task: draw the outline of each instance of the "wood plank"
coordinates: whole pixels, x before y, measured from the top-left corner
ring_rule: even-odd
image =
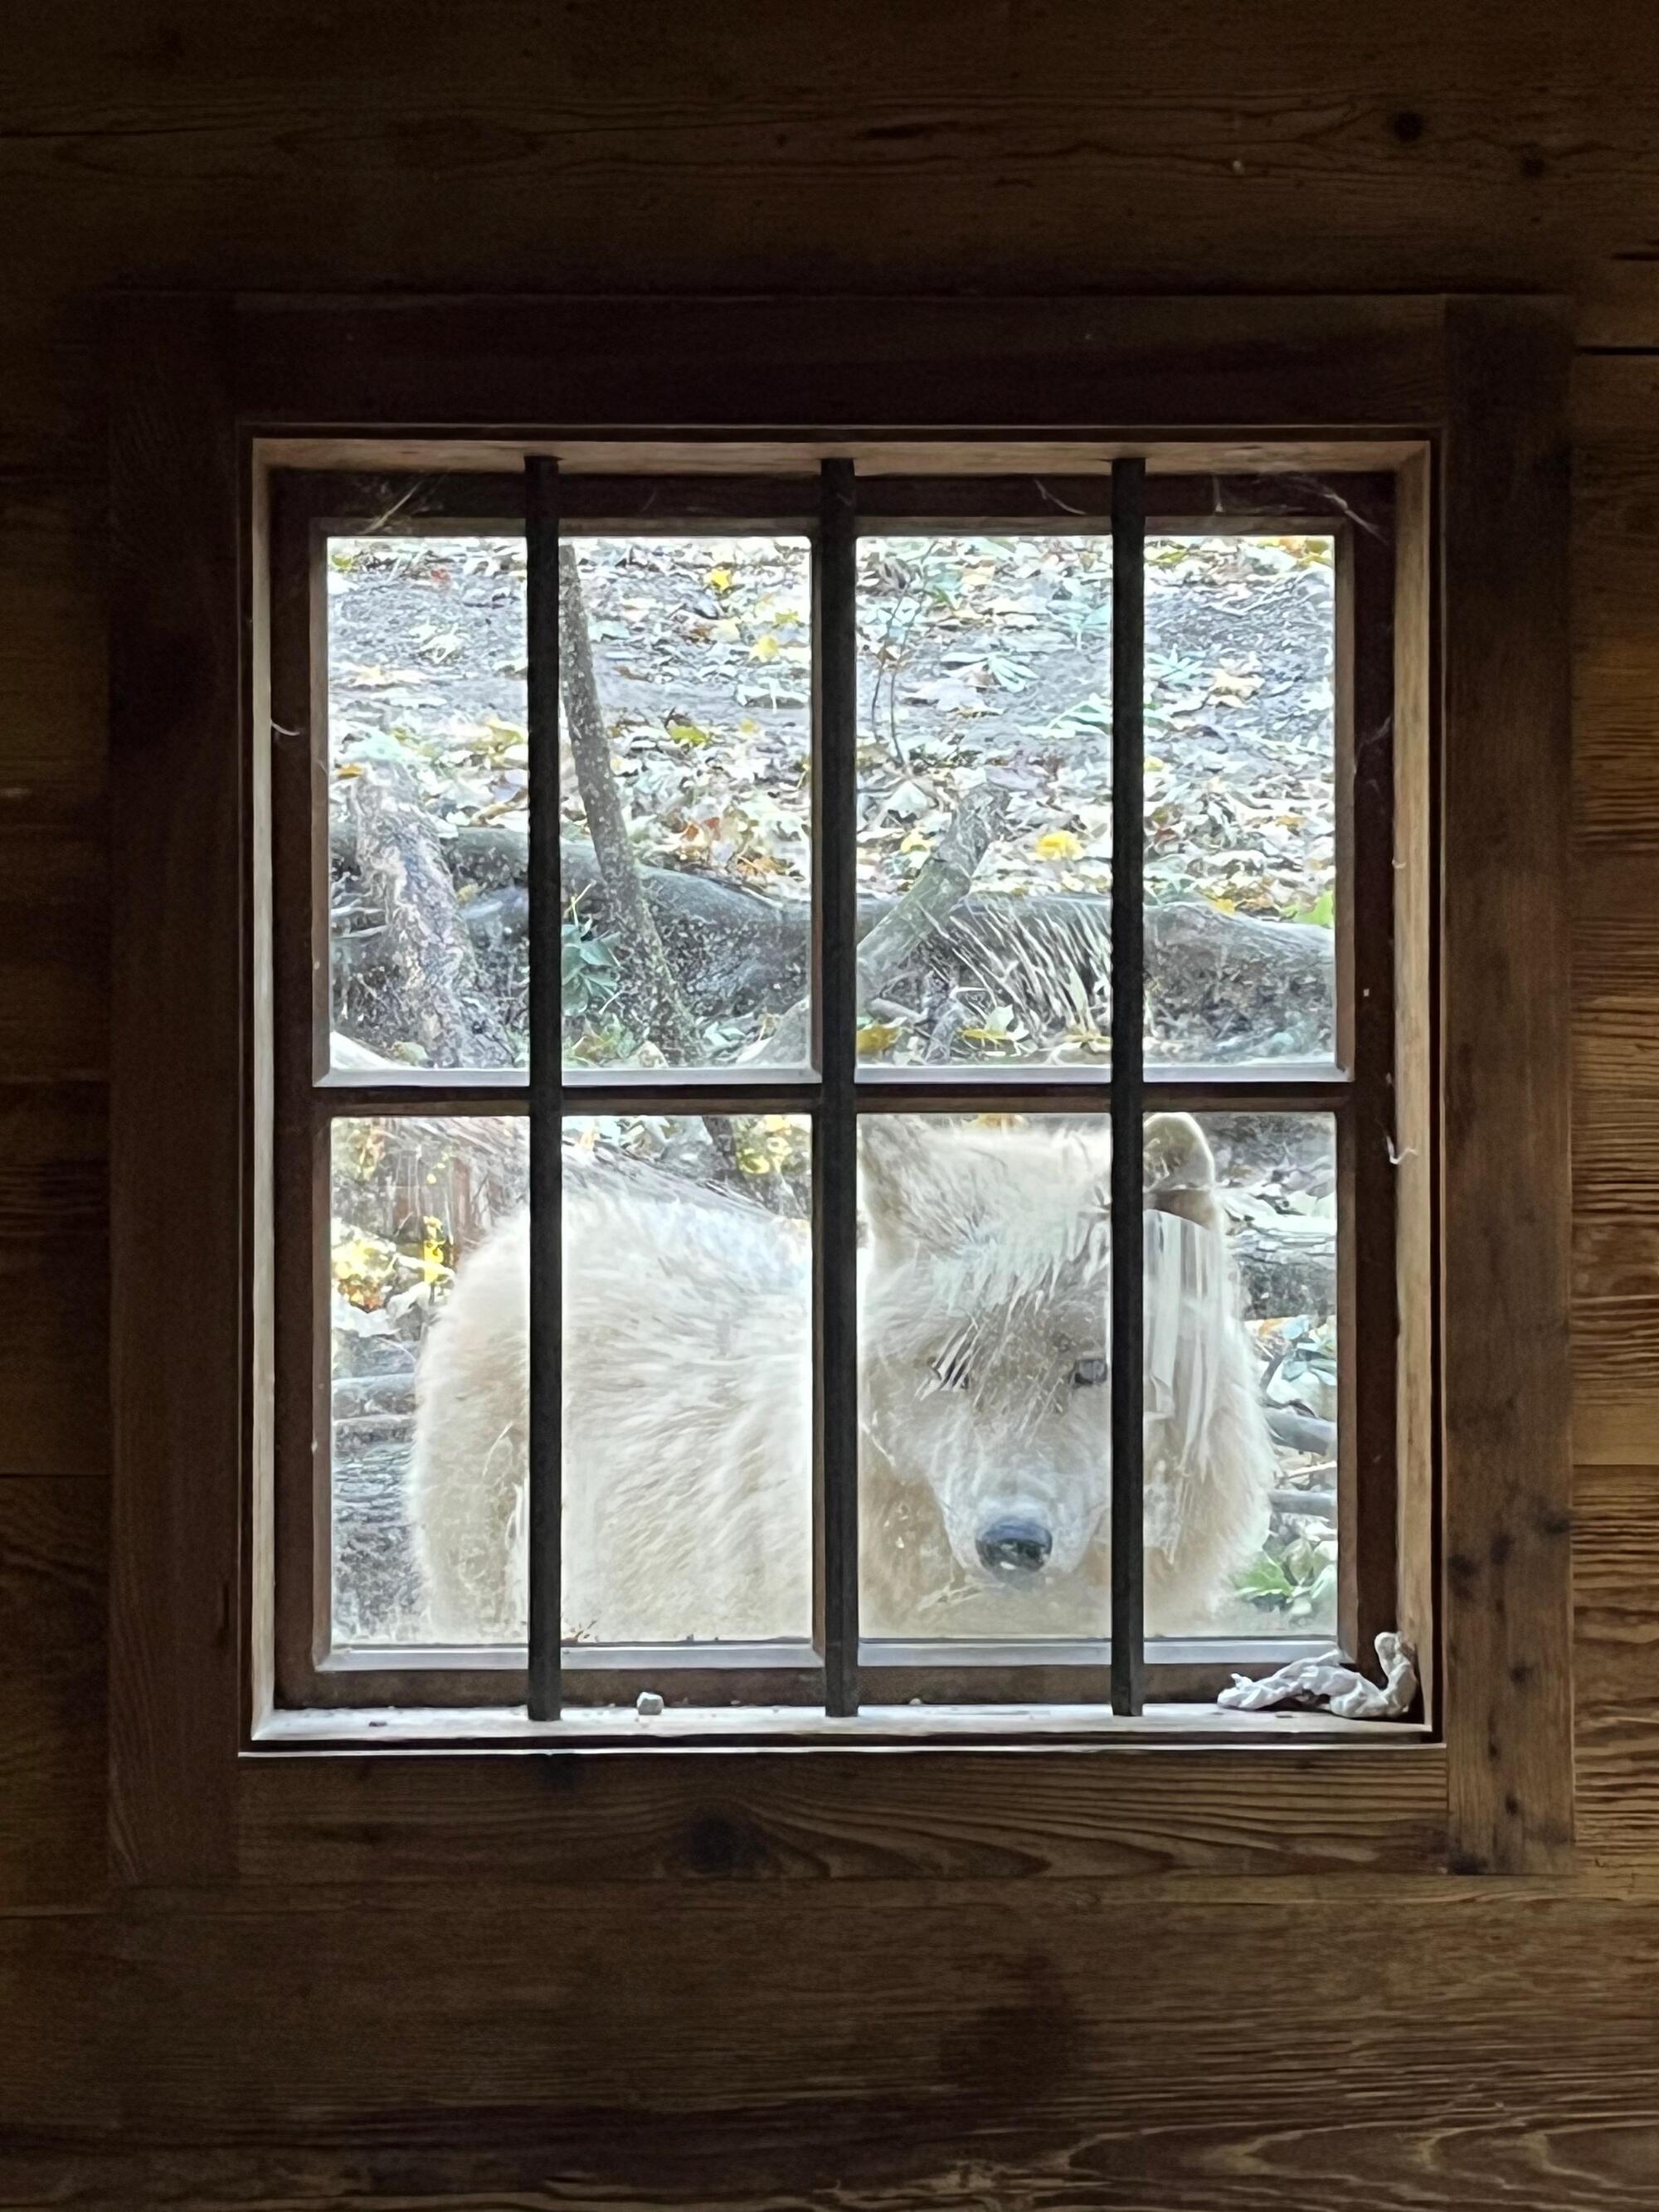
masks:
[[[0,1474],[82,1474],[104,1470],[108,1458],[106,1110],[102,1085],[0,1084],[0,1301],[6,1323],[0,1334]]]
[[[128,1878],[190,1881],[228,1870],[240,1706],[235,1604],[243,1452],[242,1359],[246,1289],[243,1250],[244,747],[237,649],[240,564],[234,429],[221,374],[221,311],[199,301],[156,316],[134,303],[115,319],[112,356],[121,367],[112,433],[113,534],[111,644],[114,896],[111,1154],[115,1490],[111,1672],[112,1814],[118,1859]],[[158,1143],[187,1173],[155,1173]]]
[[[1577,1016],[1574,1145],[1574,1181],[1577,1214],[1581,1222],[1627,1219],[1647,1223],[1659,1218],[1659,1150],[1652,1142],[1656,1111],[1659,1109],[1659,1041],[1653,1012],[1626,1006],[1583,1011]]]
[[[0,1615],[7,1627],[7,1662],[0,1673],[0,1911],[92,1902],[105,1893],[106,1875],[104,1706],[106,1486],[100,1480],[32,1477],[0,1481]]]
[[[0,463],[0,589],[4,594],[8,618],[0,630],[0,825],[8,829],[46,826],[92,836],[102,836],[107,684],[102,605],[98,590],[102,565],[88,556],[101,544],[107,492],[100,476],[88,482],[63,473],[58,445],[37,448],[12,469]],[[4,298],[0,294],[0,374],[9,363]],[[0,452],[3,449],[9,412],[0,418]]]
[[[461,1885],[498,1880],[562,1885],[611,1881],[951,1880],[988,1876],[1143,1877],[1161,1872],[1289,1875],[1316,1869],[1437,1869],[1445,1861],[1446,1767],[1439,1747],[1261,1747],[1100,1753],[714,1754],[484,1756],[257,1758],[244,1769],[240,1870],[245,1882],[399,1883],[446,1877]]]
[[[1659,1292],[1651,1270],[1659,1254],[1659,1151],[1651,1139],[1659,1115],[1659,364],[1633,359],[1580,358],[1575,368],[1574,635],[1575,644],[1574,1204],[1574,1450],[1580,1463],[1617,1467],[1659,1456]]]
[[[106,910],[106,847],[103,835],[70,834],[52,823],[0,827],[0,1062],[9,1079],[56,1081],[101,1078],[107,1068],[108,1009]]]
[[[204,0],[178,0],[162,31],[109,49],[70,17],[24,20],[9,42],[3,97],[16,282],[86,290],[131,270],[161,267],[184,282],[406,286],[791,289],[871,278],[897,289],[1274,289],[1290,266],[1309,290],[1546,287],[1588,297],[1601,338],[1652,342],[1656,317],[1655,32],[1645,11],[1595,4],[1565,26],[1543,0],[1524,0],[1496,21],[1481,0],[1456,0],[1372,38],[1346,21],[1314,26],[1300,0],[1221,11],[1196,45],[1181,20],[1137,19],[1133,34],[1103,41],[1090,0],[1060,0],[1012,15],[1000,7],[779,10],[740,41],[706,4],[679,10],[669,36],[650,0],[548,18],[526,42],[518,0],[474,0],[461,20],[426,17],[414,42],[389,0],[370,0],[346,18],[228,20]],[[410,132],[436,114],[453,118],[440,164],[410,160]],[[362,203],[341,223],[337,178],[349,157]],[[764,179],[767,222],[753,221],[757,178]]]
[[[1581,1464],[1659,1461],[1659,1218],[1581,1217],[1574,1236],[1574,1433],[1576,1455]]]
[[[1565,415],[1569,347],[1565,320],[1549,308],[1462,301],[1450,309],[1448,334],[1454,409],[1446,437],[1445,723],[1443,774],[1444,1127],[1443,1132],[1445,1701],[1454,1864],[1474,1870],[1541,1872],[1564,1864],[1571,1832],[1569,1553],[1571,1494],[1569,944],[1566,895],[1571,752],[1567,617],[1568,475]]]
[[[1575,1557],[1577,1764],[1580,1796],[1580,1831],[1585,1844],[1601,1856],[1614,1854],[1650,1864],[1659,1855],[1659,1463],[1641,1466],[1580,1468],[1577,1480]]]
[[[1656,616],[1655,589],[1659,581],[1659,375],[1649,362],[1581,360],[1575,371],[1574,599],[1575,705],[1578,725],[1576,764],[1575,825],[1581,861],[1629,871],[1650,864],[1659,850],[1659,752],[1655,744],[1659,688],[1659,616]],[[1611,884],[1580,884],[1580,908],[1586,919],[1612,910]]]
[[[1502,2202],[1554,2212],[1632,2212],[1649,2204],[1659,2123],[1651,2028],[1659,1929],[1650,1907],[1485,1891],[1486,1901],[1411,1916],[1345,1901],[1251,1908],[1148,1902],[1126,1932],[1098,1887],[1006,1884],[1000,1904],[967,1919],[955,1899],[901,1913],[868,1911],[854,1891],[830,1892],[805,1916],[793,1895],[750,1890],[738,1913],[720,1892],[664,1912],[643,1899],[424,1912],[126,1916],[106,1933],[104,1971],[76,1933],[0,1930],[0,1957],[27,1963],[26,2004],[0,2021],[0,2066],[37,2116],[0,2171],[13,2203],[307,2204],[602,2206],[1024,2205],[1201,2212],[1407,2204],[1436,2212]],[[1267,2014],[1275,2047],[1297,2052],[1296,2094],[1265,2090],[1248,2054]],[[88,2057],[62,2046],[77,2026],[115,2071],[87,2097]],[[64,2068],[59,2080],[33,2048],[44,2027]],[[1135,2033],[1124,2034],[1125,1968],[1132,1970]],[[76,1959],[100,2002],[67,1985]]]
[[[60,2179],[74,2153],[101,2154],[114,2147],[125,2069],[120,2058],[123,2027],[112,2001],[118,1981],[117,1952],[112,1923],[100,1912],[0,1911],[0,2205],[34,2206],[62,2201]]]
[[[495,301],[485,325],[465,301],[242,301],[236,322],[235,387],[250,416],[264,426],[441,419],[493,425],[686,424],[750,431],[760,422],[794,424],[805,432],[882,425],[918,430],[1007,422],[1011,388],[1022,388],[1024,426],[1040,431],[1109,427],[1400,426],[1435,422],[1444,409],[1438,299],[1046,299],[1038,313],[1024,300],[678,299],[672,349],[660,347],[662,309],[651,301],[597,297]]]

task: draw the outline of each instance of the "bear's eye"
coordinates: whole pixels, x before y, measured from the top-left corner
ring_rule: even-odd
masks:
[[[932,1363],[932,1371],[936,1389],[964,1390],[970,1385],[970,1371],[965,1357],[958,1352],[941,1355]]]
[[[1103,1383],[1109,1379],[1109,1367],[1107,1358],[1097,1356],[1084,1358],[1077,1362],[1073,1370],[1071,1379],[1073,1388],[1090,1388]]]

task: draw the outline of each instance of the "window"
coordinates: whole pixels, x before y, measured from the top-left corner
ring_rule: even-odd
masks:
[[[124,1881],[262,1884],[1448,1869],[1553,1872],[1571,1851],[1568,1280],[1566,392],[1571,319],[1558,302],[1421,299],[719,301],[122,299],[110,311],[113,1408],[110,1804]],[[1119,899],[1118,936],[1137,903],[1079,805],[1109,806],[1098,719],[1085,785],[1044,814],[1059,769],[1012,761],[998,818],[945,928],[955,959],[858,1001],[848,948],[900,902],[970,794],[905,813],[906,793],[859,878],[845,825],[908,783],[928,799],[926,720],[963,693],[919,615],[915,648],[852,758],[814,763],[812,835],[769,853],[749,912],[780,929],[702,1004],[702,1070],[608,1042],[532,1097],[518,876],[488,874],[489,837],[512,820],[515,738],[496,732],[497,788],[437,829],[450,889],[418,871],[374,904],[333,861],[327,678],[422,738],[419,697],[346,674],[467,670],[469,626],[421,585],[434,626],[395,659],[369,635],[345,652],[328,635],[330,532],[373,540],[515,541],[489,685],[535,681],[539,702],[475,695],[475,732],[491,708],[544,751],[552,593],[529,597],[528,545],[567,539],[595,600],[617,540],[661,557],[665,540],[833,544],[841,580],[811,643],[844,738],[867,703],[905,542],[967,537],[1035,561],[1111,535],[1109,465],[1144,458],[1147,547],[1195,532],[1329,540],[1334,980],[1296,996],[1302,1029],[1334,1022],[1310,1056],[1275,1027],[1185,1037],[1170,1019],[1155,939],[1167,893],[1194,887],[1256,918],[1218,878],[1235,848],[1218,811],[1195,887],[1162,879],[1164,738],[1155,651],[1180,562],[1102,572],[1144,576],[1151,701],[1142,747],[1146,1024],[1139,1170],[1210,1161],[1247,1291],[1306,1200],[1318,1235],[1320,1125],[1337,1191],[1335,1475],[1322,1438],[1268,1486],[1334,1493],[1338,1632],[1358,1642],[1391,1606],[1426,1666],[1421,1722],[1383,1728],[1323,1717],[1219,1714],[1207,1699],[1243,1646],[1147,1638],[1141,1715],[1112,1711],[1109,1652],[986,1635],[890,1635],[884,1592],[860,1588],[852,1642],[847,1528],[822,1535],[831,1510],[884,1524],[848,1480],[847,1398],[827,1401],[841,1472],[801,1507],[811,1528],[809,1654],[803,1607],[744,1624],[715,1664],[558,1650],[562,1717],[527,1718],[525,1648],[389,1633],[363,1568],[368,1522],[402,1518],[396,1436],[407,1414],[371,1371],[382,1283],[341,1284],[368,1325],[360,1373],[332,1376],[331,1182],[337,1144],[353,1206],[345,1224],[407,1261],[392,1293],[451,1297],[514,1200],[513,1164],[555,1103],[618,1199],[727,1151],[842,1237],[824,1367],[845,1374],[856,1230],[845,1174],[798,1172],[802,1117],[891,1147],[885,1182],[904,1197],[988,1109],[1022,1142],[1073,1121],[1083,1158],[1133,1111],[1102,1074],[1109,993],[1091,969],[1072,1038],[1032,1025],[1024,998],[963,971],[981,901]],[[507,1047],[492,1065],[447,1065],[438,1036],[374,1020],[373,928],[485,981],[470,1004]],[[696,697],[646,664],[634,702],[690,790],[733,756]],[[1123,1392],[1117,1346],[1048,1308],[1065,1418]],[[701,916],[743,874],[732,841],[636,854],[647,894],[670,884]],[[334,1422],[382,1423],[387,1482],[360,1484],[337,1537],[326,1485],[312,1481]],[[811,1076],[740,1056],[807,1009],[842,1053]],[[617,933],[596,897],[571,915],[601,1036]],[[981,1526],[1020,1603],[1063,1533]],[[962,1419],[987,1366],[940,1346],[924,1404],[931,1419]],[[993,707],[1041,710],[1000,606]],[[1193,1247],[1180,1212],[1127,1240],[1146,1280]],[[857,1656],[860,1712],[830,1716],[818,1653],[839,1622],[841,1697]],[[555,1586],[545,1522],[519,1539],[540,1559],[542,1709]],[[1279,1286],[1245,1319],[1325,1317],[1331,1299]],[[825,526],[821,463],[851,461],[854,503]],[[1250,1130],[1310,1140],[1241,1176]],[[526,458],[557,454],[544,506],[526,507]],[[592,848],[570,778],[559,846]],[[713,1201],[697,1177],[673,1185],[693,1232]],[[1109,725],[1136,687],[1079,686]],[[432,1205],[364,1208],[376,1179]],[[337,893],[343,1002],[333,1006],[329,911]],[[817,898],[819,959],[805,966],[803,886]],[[1325,928],[1318,895],[1268,931]],[[936,1319],[938,1299],[890,1300],[898,1319]],[[688,1336],[652,1355],[683,1383]]]
[[[542,1720],[664,1701],[669,1725],[738,1728],[761,1709],[1018,1727],[1036,1707],[1086,1731],[1091,1711],[1188,1712],[1228,1679],[1340,1641],[1360,1655],[1399,1615],[1395,1095],[1426,1084],[1396,1036],[1395,879],[1429,870],[1425,840],[1395,856],[1394,482],[1376,471],[1194,472],[1159,455],[1049,469],[958,446],[911,453],[909,474],[799,449],[769,466],[599,473],[532,456],[520,471],[370,477],[278,469],[271,477],[277,1220],[277,1693],[289,1705],[524,1705]]]

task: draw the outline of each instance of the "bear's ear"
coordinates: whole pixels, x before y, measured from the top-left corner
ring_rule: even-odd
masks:
[[[1214,1158],[1200,1125],[1188,1114],[1164,1113],[1150,1115],[1145,1123],[1143,1187],[1146,1201],[1153,1209],[1172,1212],[1219,1231],[1224,1226],[1224,1214],[1216,1190]]]

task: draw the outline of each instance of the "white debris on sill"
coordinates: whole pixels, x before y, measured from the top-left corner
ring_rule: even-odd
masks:
[[[1218,1692],[1218,1705],[1235,1710],[1258,1711],[1282,1705],[1326,1708],[1344,1719],[1400,1719],[1410,1708],[1418,1691],[1414,1654],[1395,1632],[1382,1632],[1375,1639],[1376,1651],[1387,1680],[1381,1688],[1345,1662],[1339,1649],[1288,1663],[1271,1674],[1258,1680],[1236,1675],[1231,1686]]]
[[[635,1703],[636,1712],[641,1718],[652,1718],[660,1716],[665,1709],[665,1700],[662,1694],[645,1689],[638,1694]]]

